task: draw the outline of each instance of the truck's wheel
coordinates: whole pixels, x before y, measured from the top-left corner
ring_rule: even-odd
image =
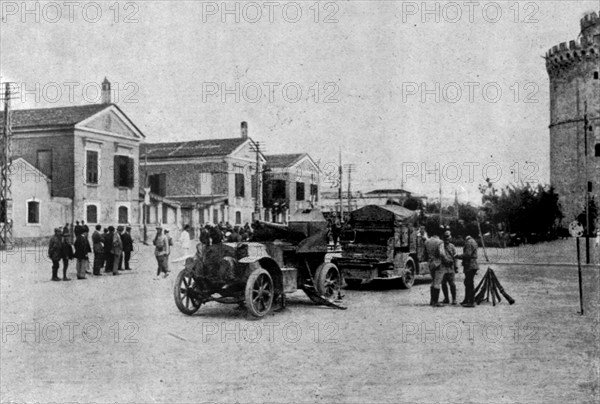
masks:
[[[413,262],[409,261],[406,265],[404,273],[400,279],[399,281],[400,285],[400,288],[405,289],[409,289],[413,286],[415,279],[415,267]]]
[[[192,315],[198,310],[202,303],[202,302],[197,293],[198,286],[192,272],[184,269],[176,277],[174,289],[174,298],[177,308],[183,313],[187,315]]]
[[[342,284],[342,278],[339,270],[336,265],[329,263],[322,263],[317,269],[316,273],[315,273],[316,289],[320,295],[328,299],[335,299],[341,290]]]
[[[271,311],[274,298],[274,286],[273,281],[269,273],[261,267],[259,267],[251,273],[246,284],[245,293],[245,302],[250,313],[256,317],[263,317]]]

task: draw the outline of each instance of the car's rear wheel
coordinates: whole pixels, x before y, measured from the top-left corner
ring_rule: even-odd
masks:
[[[174,298],[177,308],[183,313],[187,315],[192,315],[199,309],[202,303],[198,293],[199,286],[191,271],[187,270],[182,270],[176,277],[174,289]]]

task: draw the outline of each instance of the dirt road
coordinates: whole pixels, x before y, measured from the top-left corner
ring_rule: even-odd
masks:
[[[210,302],[190,318],[177,311],[172,298],[174,275],[166,279],[154,280],[155,264],[148,248],[141,252],[133,271],[119,277],[107,276],[72,282],[50,282],[50,265],[33,253],[3,255],[1,266],[1,402],[10,402],[263,403],[399,403],[472,402],[590,403],[599,401],[599,269],[584,269],[585,316],[578,315],[577,270],[570,267],[496,266],[497,276],[517,303],[511,307],[504,301],[497,306],[485,305],[472,309],[451,306],[435,309],[428,306],[429,282],[420,280],[411,290],[400,290],[385,282],[345,292],[348,311],[314,306],[302,292],[290,296],[288,309],[256,322],[235,307]],[[459,295],[462,299],[462,274],[459,275]]]

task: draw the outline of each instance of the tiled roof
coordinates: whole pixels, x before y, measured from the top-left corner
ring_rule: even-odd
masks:
[[[240,138],[217,139],[213,139],[183,142],[153,143],[142,144],[140,148],[140,158],[144,158],[147,154],[148,159],[180,158],[185,157],[225,156],[230,154],[248,139]]]
[[[34,109],[14,110],[11,113],[12,129],[42,127],[70,127],[94,115],[104,109],[111,106],[111,104],[90,104],[90,105],[63,107]],[[4,111],[0,112],[0,128],[4,123]]]
[[[267,155],[265,156],[268,166],[274,168],[283,168],[291,166],[307,154],[303,153],[299,153],[297,154],[289,154]]]

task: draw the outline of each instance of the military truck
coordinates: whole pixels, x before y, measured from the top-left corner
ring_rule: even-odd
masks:
[[[344,231],[342,235],[342,252],[341,257],[335,257],[330,261],[336,265],[341,272],[346,284],[350,287],[356,287],[362,283],[378,279],[398,280],[401,288],[411,288],[417,275],[429,275],[428,264],[423,262],[424,242],[418,235],[417,220],[417,213],[397,205],[368,205],[351,212],[349,220],[349,229]]]

